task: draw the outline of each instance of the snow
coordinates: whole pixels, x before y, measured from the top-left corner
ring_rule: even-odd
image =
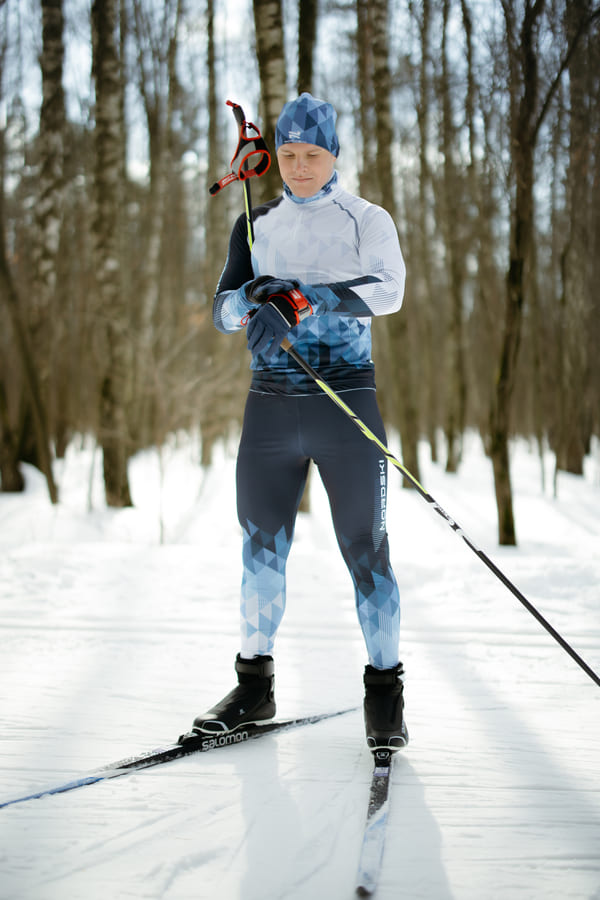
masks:
[[[27,493],[0,496],[0,680],[0,801],[69,779],[112,761],[171,741],[234,685],[241,540],[235,514],[234,447],[223,447],[209,472],[198,467],[199,443],[181,437],[161,450],[140,454],[130,464],[134,509],[114,511],[103,506],[99,456],[82,440],[56,468],[62,502],[52,508],[40,473],[26,467]],[[400,487],[400,476],[391,469],[388,529],[403,602],[402,642],[410,745],[395,759],[386,845],[377,897],[440,900],[600,899],[600,690],[421,497]],[[249,744],[185,758],[165,766],[0,810],[0,897],[4,900],[188,900],[316,900],[352,897],[372,766],[360,711]],[[470,436],[460,474],[451,476],[430,462],[423,447],[421,481],[434,497],[593,668],[600,672],[600,455],[596,446],[583,478],[559,475],[557,498],[552,495],[552,459],[546,456],[546,486],[542,485],[540,459],[524,441],[513,447],[513,480],[519,548],[498,548],[491,468],[476,437]],[[300,516],[289,566],[288,608],[276,647],[278,715],[284,718],[360,705],[365,651],[354,611],[350,582],[335,543],[322,487],[312,479],[312,514]]]

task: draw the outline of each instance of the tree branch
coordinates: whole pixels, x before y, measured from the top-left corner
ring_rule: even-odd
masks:
[[[600,6],[590,12],[589,16],[581,22],[575,34],[571,43],[568,47],[555,77],[549,87],[533,129],[533,138],[535,139],[542,124],[563,75],[565,71],[568,67],[581,39],[596,19],[600,17]]]

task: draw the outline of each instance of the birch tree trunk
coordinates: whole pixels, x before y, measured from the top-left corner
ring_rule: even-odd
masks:
[[[597,400],[600,395],[600,361],[597,349],[600,345],[600,295],[597,290],[592,293],[592,309],[590,327],[588,335],[589,346],[593,349],[591,355],[590,392],[590,425],[591,433],[598,437],[600,436],[600,409]],[[593,125],[592,158],[595,162],[590,176],[591,186],[589,199],[590,211],[591,238],[592,246],[600,247],[600,110],[597,103],[594,108]],[[595,97],[600,93],[600,39],[590,41],[590,56],[592,63],[592,71],[596,74],[591,86],[595,85]],[[590,270],[591,285],[600,285],[600,254],[592,254]],[[600,24],[596,23],[594,32],[597,36],[600,31]]]
[[[4,384],[0,378],[0,491],[5,492],[22,492],[25,487],[25,480],[19,466],[18,451],[9,413],[8,403]]]
[[[508,59],[510,70],[510,128],[511,166],[515,181],[511,215],[509,243],[509,264],[506,276],[506,291],[503,336],[490,421],[490,455],[492,460],[498,519],[499,544],[516,545],[516,536],[510,475],[509,442],[511,431],[511,411],[516,379],[516,367],[521,338],[523,312],[526,288],[526,271],[533,232],[533,205],[535,128],[538,102],[538,65],[536,42],[539,19],[544,6],[544,0],[527,0],[518,38],[516,33],[515,3],[507,0],[504,4]]]
[[[419,138],[419,157],[418,200],[416,214],[417,227],[414,240],[417,251],[411,263],[412,281],[423,285],[418,297],[415,292],[411,298],[422,306],[420,315],[422,336],[425,392],[424,413],[424,427],[428,439],[432,461],[438,462],[436,433],[439,423],[438,397],[441,392],[437,351],[441,340],[439,324],[440,318],[433,278],[434,267],[431,234],[428,226],[432,181],[427,155],[431,116],[430,101],[431,29],[431,0],[422,0],[418,25],[420,40],[420,53],[416,110]]]
[[[63,217],[64,175],[64,149],[66,114],[63,81],[64,50],[63,37],[64,26],[62,0],[42,0],[42,51],[40,57],[42,80],[42,101],[39,132],[40,162],[38,193],[35,214],[34,261],[33,289],[30,305],[30,320],[32,331],[32,344],[40,377],[43,400],[48,412],[49,429],[54,438],[56,453],[61,456],[68,441],[68,377],[64,363],[64,336],[66,330],[60,300],[64,295],[57,283],[57,269]]]
[[[22,304],[8,260],[5,212],[5,130],[3,122],[0,126],[0,301],[5,304],[12,329],[18,357],[22,367],[25,386],[25,401],[31,414],[36,455],[36,462],[45,477],[51,502],[58,503],[58,493],[52,470],[52,457],[48,432],[46,408],[43,399],[40,379],[33,352],[30,337],[22,312]],[[5,386],[0,383],[0,474],[3,490],[23,490],[24,482],[19,467],[19,442],[21,437],[11,425]],[[2,94],[6,44],[2,40],[0,50],[0,99]]]
[[[287,91],[282,4],[281,0],[253,0],[256,46],[261,92],[261,103],[262,133],[267,145],[274,155],[275,149],[275,128],[278,117],[287,98]],[[263,177],[251,179],[250,183],[257,202],[263,202],[281,193],[282,185],[275,159]],[[253,117],[246,111],[249,118]]]
[[[3,211],[0,207],[0,296],[7,305],[24,374],[31,411],[36,445],[40,468],[45,476],[51,502],[58,503],[58,491],[52,474],[52,464],[45,409],[42,399],[39,379],[26,329],[21,318],[19,296],[8,264],[4,228]],[[0,430],[2,434],[2,454],[13,453],[17,448],[8,429],[5,401],[0,410]],[[19,482],[18,475],[15,480],[16,459],[5,457],[0,459],[3,464],[2,473],[3,487],[7,486],[5,479],[8,475],[8,483],[18,487]]]
[[[248,357],[245,351],[244,335],[223,335],[214,328],[212,317],[212,300],[226,259],[229,236],[229,203],[241,214],[244,195],[239,185],[234,185],[214,196],[209,196],[209,187],[226,168],[224,158],[230,160],[235,149],[235,143],[224,150],[222,133],[231,134],[233,118],[218,94],[218,85],[215,34],[215,0],[207,0],[207,48],[208,150],[206,232],[206,256],[204,264],[204,277],[206,300],[199,322],[195,370],[200,373],[203,386],[198,406],[202,441],[201,448],[201,463],[204,468],[211,465],[215,444],[227,434],[233,423],[241,427],[244,395],[249,383]]]
[[[385,389],[394,397],[393,423],[398,425],[401,436],[403,461],[413,476],[419,481],[418,441],[419,433],[417,409],[413,382],[409,333],[409,314],[405,307],[395,315],[375,321],[374,325],[388,363],[385,369],[390,377]],[[391,103],[391,81],[388,38],[389,26],[389,9],[388,0],[373,0],[368,5],[373,45],[373,90],[375,102],[376,161],[379,201],[396,222],[397,213],[392,151],[394,132]],[[409,488],[413,485],[404,479],[404,486]]]
[[[448,45],[448,25],[450,10],[450,0],[443,0],[443,14],[441,59],[442,67],[441,92],[442,96],[441,143],[443,154],[442,197],[442,226],[445,248],[446,274],[449,292],[449,315],[445,346],[446,375],[445,382],[445,430],[447,449],[446,472],[457,472],[462,452],[462,438],[465,426],[466,388],[464,353],[463,275],[465,266],[463,237],[464,223],[461,209],[465,201],[455,160],[459,153],[456,142],[451,93],[451,70]]]
[[[95,209],[94,232],[96,244],[96,280],[98,307],[99,336],[102,341],[101,358],[103,369],[100,380],[99,442],[103,451],[103,469],[106,499],[110,507],[132,506],[127,467],[132,446],[126,413],[131,374],[131,353],[128,308],[122,291],[119,245],[119,206],[123,191],[122,178],[121,84],[120,61],[116,44],[118,0],[94,0],[92,7],[92,68],[96,96],[94,140],[95,148]]]
[[[516,0],[503,0],[508,60],[510,72],[510,125],[511,169],[515,181],[512,205],[509,242],[509,263],[506,279],[506,294],[504,327],[495,392],[490,418],[490,453],[493,466],[500,544],[516,545],[510,474],[509,443],[513,397],[516,384],[516,369],[521,337],[528,273],[534,229],[534,154],[540,128],[563,73],[572,60],[580,39],[600,12],[597,8],[588,16],[581,17],[566,43],[566,51],[544,97],[539,99],[539,58],[538,38],[541,18],[545,7],[545,0],[526,0],[517,36]]]
[[[359,105],[356,117],[359,123],[362,146],[362,152],[359,162],[359,189],[361,196],[374,202],[379,202],[379,188],[376,167],[376,142],[375,137],[373,71],[373,42],[368,0],[356,0],[356,14],[357,82]]]
[[[299,0],[298,7],[298,67],[297,90],[298,95],[306,91],[312,93],[313,87],[314,51],[317,33],[318,0]]]
[[[216,65],[215,20],[215,0],[207,0],[207,61],[206,66],[208,121],[206,198],[208,198],[207,204],[204,272],[207,302],[211,303],[225,259],[228,236],[223,205],[225,196],[210,197],[209,188],[225,170],[222,131],[224,127],[223,116],[220,111],[226,108],[218,96],[218,87]],[[231,159],[236,146],[232,146],[227,159]]]
[[[560,368],[562,379],[560,386],[562,419],[559,423],[559,437],[556,449],[557,468],[576,474],[583,474],[583,463],[587,448],[587,436],[591,418],[589,386],[590,382],[590,366],[588,336],[592,313],[591,248],[589,237],[592,232],[592,220],[590,203],[592,162],[589,120],[589,105],[594,102],[588,88],[590,84],[589,57],[583,46],[573,57],[569,66],[569,163],[567,173],[567,206],[569,221],[569,232],[562,256],[563,294],[561,300],[561,342],[562,356]],[[567,6],[567,32],[572,39],[582,21],[589,17],[591,6],[590,0],[573,0]]]
[[[470,383],[470,410],[487,447],[489,440],[489,423],[490,393],[494,383],[493,361],[499,356],[498,324],[503,306],[504,288],[501,271],[497,262],[497,237],[496,224],[500,219],[498,204],[497,178],[492,147],[497,143],[495,135],[491,133],[490,110],[481,100],[483,89],[477,78],[473,15],[467,0],[461,0],[461,12],[466,50],[467,82],[465,98],[465,123],[468,134],[469,158],[467,169],[468,195],[476,212],[474,225],[468,237],[477,263],[477,276],[474,307],[468,320],[468,343],[470,351],[470,369],[474,376]],[[493,105],[495,100],[487,101]]]
[[[133,393],[139,406],[137,426],[142,434],[151,418],[148,407],[152,404],[153,394],[150,387],[157,362],[157,317],[160,305],[163,280],[161,267],[167,198],[172,170],[172,130],[177,88],[176,64],[182,0],[167,0],[159,10],[145,8],[141,0],[134,0],[133,5],[138,67],[137,72],[138,84],[146,118],[150,167],[150,180],[147,206],[145,212],[145,229],[141,289],[139,293],[138,326],[136,330],[135,381]]]
[[[61,204],[63,189],[64,133],[66,116],[62,81],[64,56],[62,0],[42,0],[42,50],[40,56],[40,63],[42,78],[42,100],[39,131],[40,165],[38,195],[35,212],[36,234],[34,252],[35,265],[32,310],[32,327],[39,342],[48,345],[48,332],[53,325],[48,316],[56,289],[56,262],[59,246],[62,215]],[[42,339],[40,332],[43,328],[46,332],[46,340]]]

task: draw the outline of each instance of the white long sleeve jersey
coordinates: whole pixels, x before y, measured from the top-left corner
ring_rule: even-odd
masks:
[[[246,299],[242,285],[261,275],[297,280],[313,308],[313,314],[291,329],[289,338],[300,355],[336,389],[374,384],[371,354],[371,320],[373,316],[393,313],[400,309],[404,295],[405,267],[394,222],[385,210],[344,190],[335,179],[314,198],[301,202],[286,193],[253,211],[254,241],[251,252],[248,243],[245,215],[239,218],[232,231],[227,261],[217,289],[213,310],[215,327],[226,334],[243,328],[254,305]],[[254,355],[251,365],[253,373],[252,389],[266,392],[299,393],[319,391],[313,382],[282,349],[273,356]]]

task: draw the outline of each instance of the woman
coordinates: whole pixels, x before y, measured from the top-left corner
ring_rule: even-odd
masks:
[[[387,467],[382,452],[362,434],[279,345],[288,336],[297,351],[344,400],[383,442],[386,436],[377,404],[371,348],[371,317],[397,312],[403,300],[405,269],[394,223],[386,211],[342,189],[334,167],[339,150],[334,108],[306,93],[284,106],[276,127],[276,153],[285,192],[281,196],[253,210],[254,244],[249,248],[244,215],[235,224],[213,307],[215,327],[226,334],[246,327],[253,375],[246,407],[237,465],[237,505],[243,536],[243,575],[241,593],[241,647],[235,663],[239,686],[194,723],[194,731],[215,734],[275,715],[273,647],[285,607],[285,567],[293,536],[295,520],[311,459],[316,464],[329,498],[338,545],[354,583],[356,606],[369,660],[365,670],[365,722],[368,746],[398,749],[408,741],[403,715],[403,669],[398,657],[400,610],[398,587],[390,565],[385,514]]]

